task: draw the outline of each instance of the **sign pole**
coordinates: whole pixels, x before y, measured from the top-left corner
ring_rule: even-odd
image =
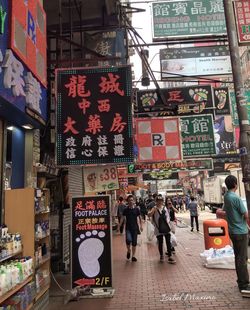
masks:
[[[223,0],[225,13],[228,36],[228,41],[229,43],[233,77],[236,100],[237,109],[239,118],[240,134],[240,139],[239,144],[241,163],[242,170],[243,176],[243,180],[245,188],[248,210],[250,210],[250,129],[247,108],[247,98],[245,95],[244,82],[242,76],[241,70],[241,66],[238,42],[237,34],[234,16],[233,6],[232,1]]]

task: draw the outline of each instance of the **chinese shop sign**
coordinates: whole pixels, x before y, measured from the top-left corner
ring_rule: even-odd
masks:
[[[126,58],[127,54],[126,50],[126,46],[124,43],[126,40],[126,34],[124,29],[117,29],[112,31],[88,32],[84,33],[85,38],[84,43],[85,47],[97,53],[101,56],[112,59],[113,60],[106,60],[108,59],[100,60],[102,59],[96,60],[96,55],[89,53],[85,54],[86,58],[91,60],[89,62],[89,66],[110,66],[112,65],[117,66],[121,65],[126,64]],[[116,60],[111,58],[117,58]],[[87,67],[88,60],[87,61],[86,65]]]
[[[230,92],[230,97],[232,113],[232,117],[234,126],[239,126],[239,120],[237,108],[235,93],[234,92]],[[245,95],[247,98],[247,102],[246,107],[248,115],[248,119],[250,123],[250,90],[245,90]]]
[[[237,27],[238,39],[239,43],[249,43],[250,41],[250,19],[249,15],[250,11],[250,0],[245,0],[247,1],[233,1],[234,5],[236,23]]]
[[[8,104],[14,105],[18,110],[28,114],[37,121],[44,125],[47,117],[47,105],[46,90],[27,68],[18,58],[11,49],[8,49],[8,42],[10,34],[10,30],[8,26],[10,14],[9,13],[9,2],[5,0],[2,0],[0,7],[0,20],[1,30],[0,37],[1,35],[0,46],[0,96],[9,103],[3,106],[1,112],[8,114]],[[13,117],[8,115],[7,117]],[[19,113],[19,118],[21,117]]]
[[[213,170],[213,162],[211,158],[207,159],[189,159],[178,161],[168,161],[156,163],[144,163],[132,164],[128,165],[128,172],[131,173],[145,172],[158,171],[170,171],[174,172],[185,171],[193,171],[200,170],[198,171],[207,170]]]
[[[226,87],[221,87],[217,88],[214,88],[213,90],[214,94],[215,112],[216,115],[230,115],[230,102],[229,89]]]
[[[224,11],[223,0],[200,0],[198,1],[179,1],[155,2],[152,4],[153,26],[153,40],[159,40],[165,38],[179,38],[184,39],[192,37],[199,37],[219,35],[226,35],[226,27]]]
[[[101,192],[111,190],[119,189],[118,176],[116,166],[108,166],[104,166],[88,167],[84,167],[83,169],[84,181],[84,185],[85,193],[92,192]]]
[[[202,114],[213,113],[214,107],[213,99],[213,95],[211,86],[202,85],[202,86],[179,87],[173,88],[167,88],[161,89],[162,94],[165,100],[165,104],[168,106],[176,107],[175,114],[180,116],[185,115]],[[148,112],[159,112],[159,115],[163,116],[165,107],[157,90],[143,90],[137,92],[137,109],[139,113]]]
[[[212,155],[216,153],[214,138],[213,124],[213,120],[211,115],[204,115],[200,116],[191,117],[191,116],[181,118],[182,147],[183,153],[183,157],[191,157],[198,156],[196,157]]]
[[[57,81],[57,165],[61,166],[106,163],[127,163],[133,161],[132,121],[131,112],[131,71],[128,65],[123,67],[96,68],[60,69],[56,70]]]
[[[40,0],[29,0],[23,1],[11,0],[11,7],[12,12],[11,17],[11,48],[41,83],[46,87],[47,81],[47,54],[46,31],[46,15],[40,2]]]
[[[181,160],[180,132],[179,127],[179,118],[139,118],[135,120],[136,128],[136,140],[138,148],[138,162],[153,162],[169,160]]]
[[[178,175],[177,173],[173,173],[169,171],[163,171],[159,172],[154,172],[143,174],[143,181],[158,180],[165,180],[174,179],[178,179]]]
[[[228,155],[237,154],[236,145],[234,134],[234,129],[232,123],[232,119],[231,115],[226,115],[228,116],[216,116],[214,123],[214,133],[216,148],[216,154],[219,155],[223,154],[224,155]]]
[[[89,285],[93,288],[112,287],[112,266],[111,243],[110,196],[88,196],[84,197],[74,197],[72,200],[72,251],[71,255],[72,261],[72,287],[79,286]]]
[[[232,73],[230,55],[228,46],[220,46],[190,47],[180,49],[176,48],[161,49],[160,53],[161,75],[163,79],[167,78],[196,76],[221,75],[230,74]]]

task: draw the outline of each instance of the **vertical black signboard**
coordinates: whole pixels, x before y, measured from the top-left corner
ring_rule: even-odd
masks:
[[[79,286],[89,285],[93,288],[97,288],[112,287],[112,268],[111,245],[111,231],[110,208],[110,196],[87,196],[85,197],[78,197],[72,198],[72,251],[71,255],[72,259],[72,287]]]
[[[57,91],[57,165],[62,166],[92,164],[115,163],[128,163],[133,161],[132,119],[131,112],[131,69],[128,65],[121,67],[95,68],[59,69],[56,71]]]

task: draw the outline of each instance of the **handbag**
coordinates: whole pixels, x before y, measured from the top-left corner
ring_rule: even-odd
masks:
[[[166,212],[164,209],[161,214],[159,210],[158,209],[159,216],[158,225],[155,226],[158,228],[159,233],[163,234],[167,234],[170,233],[171,230],[169,224],[167,223],[166,216]]]

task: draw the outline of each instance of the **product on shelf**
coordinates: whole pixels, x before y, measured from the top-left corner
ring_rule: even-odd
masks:
[[[26,310],[29,305],[31,305],[36,295],[36,293],[35,282],[31,282],[26,285],[14,295],[9,298],[10,299],[5,300],[1,306],[0,305],[0,310],[2,309],[6,310],[5,309],[17,310],[15,309],[22,310]]]
[[[7,292],[13,288],[17,285],[21,283],[27,278],[31,275],[33,274],[33,261],[31,257],[26,257],[22,258],[19,258],[0,265],[0,296],[4,295]]]
[[[22,248],[21,235],[18,233],[14,234],[10,234],[8,231],[8,227],[4,225],[2,226],[0,226],[0,261],[7,257],[15,254],[21,252]]]
[[[35,194],[35,213],[37,214],[45,212],[49,212],[49,205],[47,205],[46,201],[47,201],[45,196],[41,189],[36,189]]]
[[[35,236],[37,240],[44,238],[47,236],[49,236],[49,232],[50,230],[49,225],[49,221],[47,220],[44,221],[36,222],[35,227]]]

